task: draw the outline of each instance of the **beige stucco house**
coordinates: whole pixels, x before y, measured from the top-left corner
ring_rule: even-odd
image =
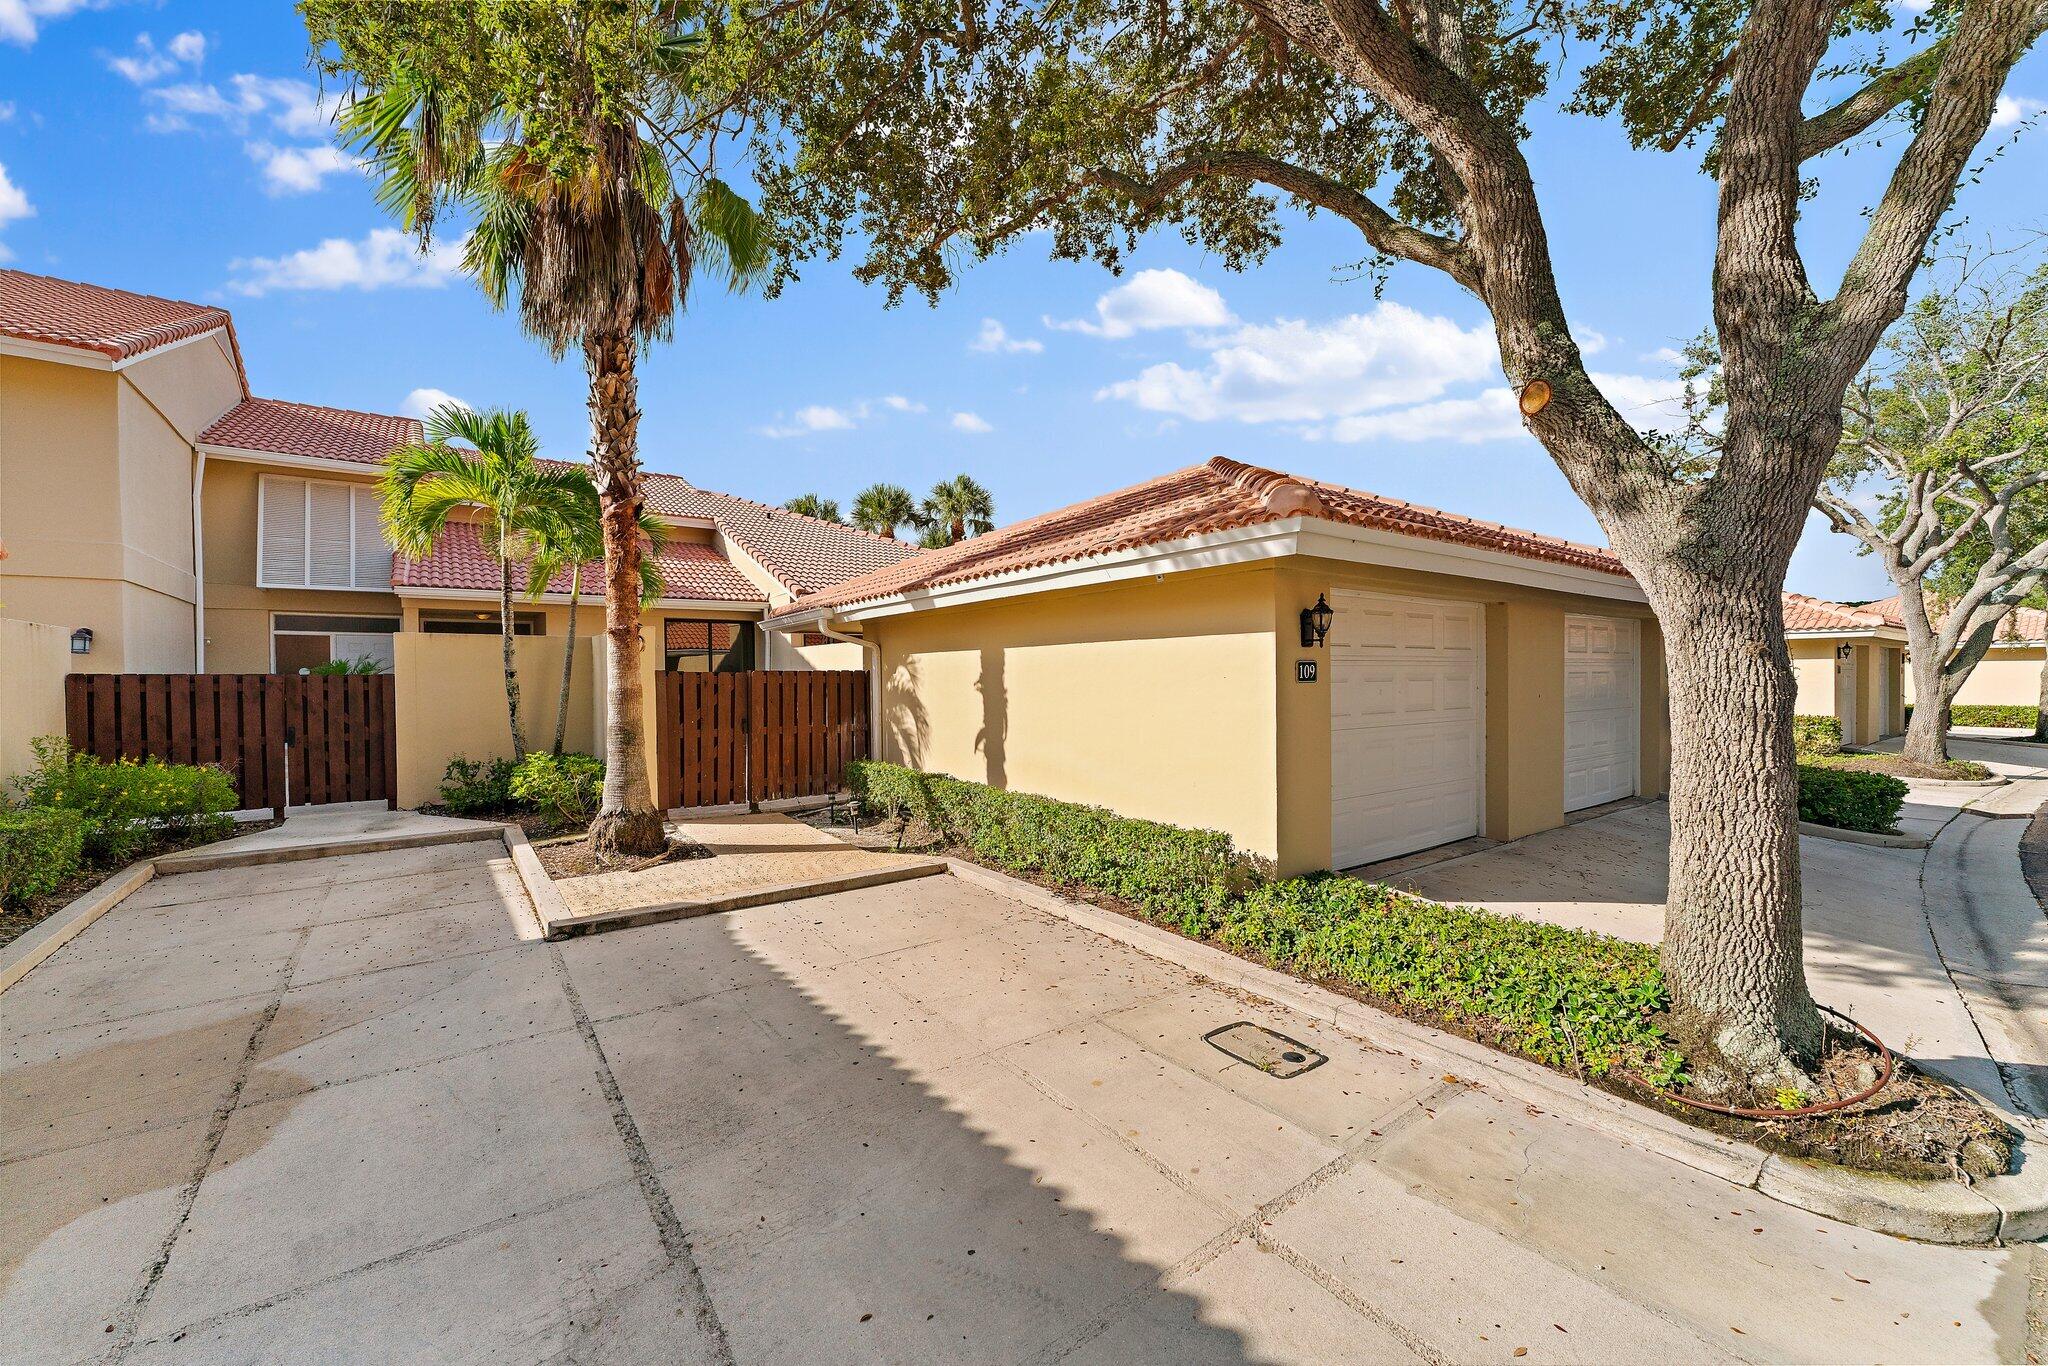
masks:
[[[1844,744],[1864,746],[1904,731],[1904,707],[1910,704],[1910,671],[1905,667],[1906,635],[1894,604],[1849,605],[1786,592],[1783,596],[1785,634],[1798,689],[1795,710],[1800,715],[1835,716],[1842,724]]]
[[[828,587],[768,616],[771,628],[860,634],[876,670],[881,756],[906,765],[1179,824],[1220,829],[1285,872],[1351,867],[1478,835],[1507,840],[1563,824],[1569,812],[1665,789],[1669,737],[1660,637],[1642,592],[1610,552],[1217,458]],[[1329,607],[1327,635],[1316,640],[1310,616],[1320,603]]]
[[[495,634],[498,568],[467,527],[458,527],[422,562],[394,556],[379,527],[374,483],[391,449],[422,438],[416,419],[251,397],[231,318],[225,310],[0,269],[0,546],[0,616],[92,633],[74,669],[115,672],[290,672],[367,654],[390,666],[404,634]],[[646,498],[668,533],[658,564],[666,589],[642,619],[656,669],[859,667],[857,646],[761,630],[767,610],[845,578],[917,554],[911,546],[649,473]],[[539,602],[519,602],[519,633],[543,638],[564,633],[568,606],[566,573]],[[592,634],[602,626],[601,606],[585,605],[577,629]],[[587,571],[585,604],[602,581]]]
[[[2016,608],[2002,621],[1992,644],[1957,694],[1957,705],[2036,706],[2039,700],[2044,653],[2044,625],[2048,625],[2048,613],[2032,608]],[[1899,609],[1896,596],[1867,605],[1869,610],[1896,616]],[[1911,671],[1906,672],[1903,694],[1907,706],[1915,703]]]

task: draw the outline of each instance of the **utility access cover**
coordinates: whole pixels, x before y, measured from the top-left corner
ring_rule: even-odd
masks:
[[[1206,1041],[1224,1053],[1277,1078],[1291,1078],[1327,1062],[1326,1056],[1297,1041],[1248,1021],[1240,1021],[1211,1031],[1203,1036]]]

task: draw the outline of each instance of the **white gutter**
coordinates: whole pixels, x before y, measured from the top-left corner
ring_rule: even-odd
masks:
[[[879,643],[862,637],[849,636],[831,629],[821,620],[814,629],[833,640],[857,645],[866,657],[871,657],[869,711],[870,759],[881,758],[880,698],[881,694],[881,660]]]

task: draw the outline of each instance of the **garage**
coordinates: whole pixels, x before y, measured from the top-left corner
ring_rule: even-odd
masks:
[[[1480,831],[1483,740],[1483,606],[1340,590],[1331,595],[1334,618],[1329,639],[1332,784],[1332,867],[1350,867],[1476,835]]]
[[[1565,626],[1565,811],[1575,811],[1633,795],[1637,791],[1638,699],[1637,624],[1631,620],[1592,616],[1567,616]]]

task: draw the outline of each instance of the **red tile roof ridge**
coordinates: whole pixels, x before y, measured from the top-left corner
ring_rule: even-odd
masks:
[[[115,362],[134,359],[169,345],[224,330],[236,376],[245,399],[249,393],[248,380],[231,314],[223,307],[7,267],[0,267],[0,304],[20,311],[11,323],[0,313],[0,336],[100,354]],[[153,311],[185,310],[183,317],[106,317],[98,328],[89,328],[74,318],[68,326],[58,316],[81,307],[79,298],[63,299],[58,291],[84,291],[97,305]]]
[[[281,407],[286,407],[313,413],[330,413],[369,418],[397,423],[419,425],[418,420],[405,415],[377,412],[377,411],[262,397],[253,395],[246,401]],[[226,418],[236,410],[231,409],[221,417]]]

